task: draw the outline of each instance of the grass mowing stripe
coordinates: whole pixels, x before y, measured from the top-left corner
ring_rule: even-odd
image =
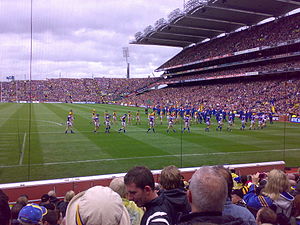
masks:
[[[22,146],[21,151],[20,160],[19,161],[19,165],[22,165],[24,157],[25,145],[26,141],[26,137],[27,133],[25,132],[24,134]]]
[[[108,161],[115,161],[126,160],[143,159],[162,158],[177,157],[181,157],[181,155],[179,154],[175,154],[173,155],[168,155],[148,156],[142,156],[126,158],[109,158],[105,159],[89,160],[68,161],[62,162],[54,162],[38,164],[31,164],[31,166],[53,165],[73,164],[80,163],[82,163],[101,162]],[[182,154],[183,157],[205,156],[216,155],[222,155],[243,154],[251,154],[279,152],[288,151],[286,152],[291,152],[300,151],[300,148],[295,148],[297,149],[288,149],[268,150],[253,151],[249,152],[250,151],[242,152],[243,151],[235,152],[216,152],[206,153],[186,154]],[[10,168],[14,167],[21,166],[23,165],[12,165],[10,166],[0,166],[0,168]],[[22,166],[27,166],[25,165],[24,165]]]

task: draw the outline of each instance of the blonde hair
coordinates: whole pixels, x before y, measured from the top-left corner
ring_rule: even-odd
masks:
[[[172,189],[179,188],[182,182],[181,177],[181,175],[179,169],[175,166],[173,165],[165,167],[161,172],[160,177],[160,183],[164,189],[168,190]]]
[[[68,191],[65,195],[64,200],[66,202],[70,202],[73,197],[75,196],[75,192],[72,190]]]
[[[268,175],[268,180],[266,185],[264,189],[263,190],[263,194],[267,195],[268,196],[273,200],[277,200],[279,197],[280,193],[285,192],[283,191],[288,191],[290,187],[290,184],[288,179],[286,175],[283,171],[275,169],[272,169]]]
[[[118,178],[114,178],[111,182],[109,186],[113,191],[119,194],[121,198],[126,198],[127,192],[126,187],[124,181],[124,177],[116,177]]]

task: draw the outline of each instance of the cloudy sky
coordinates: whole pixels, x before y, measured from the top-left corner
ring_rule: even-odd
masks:
[[[129,41],[134,39],[134,34],[139,31],[143,31],[148,25],[154,25],[155,21],[162,17],[166,18],[169,13],[175,9],[183,7],[183,0],[63,0],[33,0],[33,40],[32,46],[33,50],[32,79],[39,79],[65,77],[126,77],[126,63],[122,51],[123,47],[129,47],[129,61],[131,65],[131,77],[146,77],[152,74],[153,70],[180,51],[182,49],[157,46],[129,45]],[[30,0],[1,0],[0,5],[0,78],[3,82],[7,76],[13,75],[18,79],[29,79],[30,45],[31,39],[30,26]]]

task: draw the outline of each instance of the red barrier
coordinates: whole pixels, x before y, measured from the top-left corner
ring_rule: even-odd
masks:
[[[10,202],[15,202],[18,197],[23,194],[28,195],[30,200],[35,201],[39,201],[41,196],[51,190],[55,191],[58,197],[63,197],[67,191],[72,190],[78,193],[96,185],[108,186],[110,182],[113,178],[118,177],[125,176],[125,173],[118,174],[113,174],[83,177],[60,179],[37,181],[26,182],[18,183],[0,184],[0,189],[2,189],[9,197]],[[257,172],[267,172],[274,169],[284,170],[285,166],[285,161],[277,161],[275,162],[252,163],[246,164],[224,165],[226,168],[234,169],[238,175],[244,175],[253,174]],[[180,170],[182,174],[187,182],[192,176],[192,174],[200,167],[195,167],[191,168],[181,168]],[[159,182],[159,177],[161,170],[152,170],[153,175],[156,182]]]

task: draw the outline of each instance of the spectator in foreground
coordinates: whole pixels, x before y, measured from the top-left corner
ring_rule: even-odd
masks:
[[[8,225],[10,220],[11,214],[10,209],[8,204],[8,200],[9,200],[7,195],[0,189],[0,224],[7,225]]]
[[[65,194],[64,200],[58,203],[57,206],[58,210],[62,213],[62,217],[64,218],[66,214],[67,207],[72,198],[75,196],[75,192],[71,190],[69,191]]]
[[[146,209],[141,221],[141,225],[170,225],[170,219],[168,216],[168,212],[169,212],[167,207],[164,203],[162,198],[158,197],[157,193],[155,190],[155,184],[154,180],[153,175],[149,169],[145,167],[134,167],[128,171],[124,178],[124,181],[128,192],[128,196],[129,200],[133,200],[139,207],[145,207]]]
[[[184,189],[184,185],[182,179],[179,169],[175,166],[171,165],[166,167],[161,171],[160,178],[160,183],[162,187],[162,189],[159,194],[164,200],[170,209],[170,217],[172,221],[172,224],[177,224],[178,220],[180,216],[188,214],[191,210],[187,197],[186,192]]]
[[[239,218],[245,222],[243,224],[253,225],[257,225],[254,217],[252,213],[246,208],[232,203],[231,196],[233,185],[233,180],[231,174],[227,169],[222,166],[215,166],[214,168],[218,174],[224,178],[226,180],[228,189],[228,193],[224,207],[223,211],[223,215],[229,215],[235,218]]]
[[[59,223],[60,216],[58,211],[56,210],[48,210],[47,214],[44,216],[43,216],[42,220],[42,224],[45,225],[58,225]]]
[[[54,190],[50,190],[48,193],[49,199],[51,204],[52,204],[56,207],[59,202],[59,200],[56,196],[56,192]]]
[[[24,206],[26,206],[28,203],[28,196],[24,194],[25,195],[20,195],[17,200],[16,203],[19,203],[23,205]]]
[[[11,209],[11,225],[16,225],[20,224],[18,220],[18,217],[19,213],[24,206],[24,205],[20,203],[16,203]]]
[[[228,195],[227,184],[224,178],[217,173],[214,168],[206,166],[197,170],[193,175],[190,182],[188,193],[187,193],[190,204],[191,205],[192,213],[188,215],[182,217],[179,224],[182,225],[215,224],[219,224],[234,225],[243,224],[243,221],[238,218],[226,215],[222,215],[222,213],[226,199]]]
[[[130,220],[131,225],[139,225],[141,221],[144,211],[139,207],[133,201],[129,201],[127,198],[127,192],[126,187],[124,181],[124,177],[117,177],[112,180],[109,186],[112,190],[119,194],[122,199],[123,203],[127,210],[129,214]]]
[[[269,225],[277,225],[277,216],[275,212],[271,209],[268,207],[263,207],[257,212],[256,221],[258,225],[264,225],[262,224]]]
[[[36,225],[41,223],[43,216],[45,216],[47,214],[47,210],[45,207],[32,203],[33,204],[28,204],[22,208],[20,212],[19,211],[18,221],[23,225]]]
[[[108,187],[96,186],[80,193],[73,197],[68,206],[65,219],[67,225],[126,225],[130,225],[130,221],[128,213],[122,202],[120,196]]]
[[[41,201],[39,205],[45,207],[46,209],[53,210],[55,209],[55,205],[50,202],[50,196],[47,194],[43,194],[41,197]]]
[[[294,197],[288,193],[290,188],[290,184],[288,179],[285,173],[282,170],[272,169],[268,175],[268,180],[263,190],[261,195],[257,195],[253,192],[256,187],[255,184],[257,184],[257,178],[256,180],[257,175],[252,177],[252,182],[254,183],[250,188],[248,193],[244,197],[245,202],[246,200],[247,205],[254,208],[258,210],[262,207],[266,207],[268,206],[276,209],[275,210],[276,214],[281,214],[290,219],[291,214],[292,204]]]
[[[299,225],[300,223],[300,195],[296,195],[294,200],[293,203],[292,216],[291,221],[293,225],[295,224]]]

